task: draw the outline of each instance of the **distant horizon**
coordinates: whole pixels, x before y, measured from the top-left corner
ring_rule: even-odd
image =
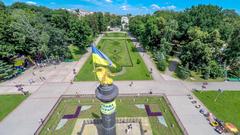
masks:
[[[151,14],[155,12],[155,11],[164,10],[183,11],[188,8],[191,8],[192,6],[203,5],[214,5],[224,8],[222,9],[226,9],[235,10],[239,15],[240,11],[240,2],[231,0],[225,1],[227,0],[218,1],[220,0],[166,0],[162,1],[156,0],[147,0],[149,1],[139,0],[139,3],[133,2],[137,0],[68,0],[67,2],[63,0],[31,0],[33,1],[27,0],[2,0],[2,1],[5,5],[9,6],[16,2],[22,2],[31,5],[42,6],[47,7],[51,9],[78,9],[85,10],[91,12],[108,12],[113,14],[122,15],[130,14],[135,15]]]

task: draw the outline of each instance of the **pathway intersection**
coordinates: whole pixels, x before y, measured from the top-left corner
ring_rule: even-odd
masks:
[[[16,83],[25,84],[24,89],[30,91],[31,96],[22,103],[2,121],[0,123],[0,135],[32,135],[40,125],[39,120],[45,118],[59,98],[63,94],[94,94],[97,86],[99,82],[75,82],[71,84],[69,83],[74,79],[73,68],[78,72],[90,55],[90,47],[87,53],[83,55],[78,62],[62,63],[55,66],[51,65],[42,69],[34,69],[35,76],[32,74],[33,70],[32,68],[28,70],[22,75],[12,80],[0,84],[0,94],[6,94],[19,93],[15,87]],[[199,110],[195,108],[186,95],[191,94],[191,89],[194,88],[201,89],[201,83],[196,83],[184,82],[171,77],[172,76],[163,75],[158,71],[150,56],[141,50],[140,54],[149,70],[152,69],[153,80],[149,81],[115,81],[114,83],[119,87],[120,93],[124,94],[139,93],[149,93],[150,90],[154,93],[165,93],[170,103],[184,127],[189,135],[213,135],[217,134],[202,115],[200,115]],[[240,83],[220,82],[218,83],[209,83],[206,90],[216,90],[220,88],[231,90],[236,90],[240,89]],[[30,85],[28,80],[33,78],[36,82]],[[135,46],[141,49],[139,42],[134,42]],[[100,35],[95,42],[96,45],[103,35]],[[38,76],[44,76],[47,80],[40,80]],[[132,82],[134,83],[130,88],[129,84]],[[132,36],[131,39],[135,39]]]

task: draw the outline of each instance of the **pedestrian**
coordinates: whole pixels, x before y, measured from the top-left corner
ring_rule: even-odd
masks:
[[[40,124],[43,124],[44,120],[41,118],[39,121]]]
[[[41,117],[41,123],[43,124],[44,121]]]
[[[29,79],[29,83],[31,86],[32,82],[31,79]]]
[[[29,93],[29,91],[22,91],[24,96],[28,95]]]
[[[35,72],[33,70],[32,75],[35,76]]]
[[[133,84],[133,83],[132,81],[130,84],[130,88]]]
[[[76,69],[73,69],[73,74],[76,74]]]
[[[152,94],[152,90],[151,88],[149,94]]]

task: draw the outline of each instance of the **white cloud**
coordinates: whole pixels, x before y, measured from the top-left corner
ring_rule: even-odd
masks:
[[[148,8],[144,6],[140,7],[140,9],[148,10]]]
[[[30,5],[36,5],[38,3],[31,1],[27,1],[26,3]]]
[[[128,10],[128,6],[124,5],[125,6],[121,6],[120,8],[125,11]]]
[[[112,0],[105,0],[106,2],[111,3],[112,3]]]
[[[155,9],[160,10],[160,8],[157,4],[153,4],[151,5],[152,9]]]
[[[161,8],[168,10],[172,10],[176,9],[176,6],[172,5],[164,7]]]
[[[53,2],[50,2],[51,5],[55,5],[57,3]]]
[[[152,9],[157,10],[172,10],[176,9],[176,6],[172,5],[168,6],[165,6],[161,7],[156,4],[153,4],[151,5]]]

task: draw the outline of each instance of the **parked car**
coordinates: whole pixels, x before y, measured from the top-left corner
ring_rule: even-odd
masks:
[[[215,131],[219,133],[220,134],[222,134],[224,132],[225,128],[222,126],[217,126],[215,129]]]
[[[216,118],[215,121],[219,123],[220,126],[224,126],[224,122],[221,120]]]
[[[210,125],[214,127],[218,127],[219,126],[218,122],[214,121],[210,122]]]

